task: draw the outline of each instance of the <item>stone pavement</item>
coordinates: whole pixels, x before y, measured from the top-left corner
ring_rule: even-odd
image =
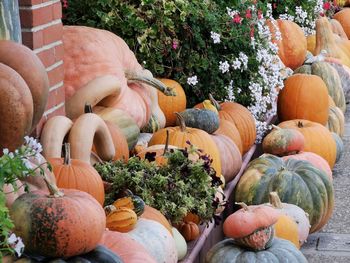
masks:
[[[335,206],[333,214],[329,222],[320,232],[310,235],[306,244],[304,244],[301,250],[310,263],[326,263],[330,262],[335,263],[350,263],[350,109],[348,109],[345,115],[346,118],[345,133],[343,137],[344,146],[344,151],[342,156],[333,169],[333,175],[335,198]]]

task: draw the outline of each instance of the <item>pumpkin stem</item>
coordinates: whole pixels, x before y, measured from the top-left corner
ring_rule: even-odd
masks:
[[[157,89],[163,93],[167,96],[175,96],[177,95],[175,90],[171,88],[166,86],[160,81],[152,76],[152,75],[149,71],[145,70],[142,72],[137,71],[133,71],[127,70],[129,71],[125,71],[125,77],[126,77],[128,81],[134,81],[144,83],[153,87]]]
[[[298,128],[303,128],[304,126],[302,122],[300,121],[299,120],[297,124]]]
[[[70,143],[65,143],[64,146],[65,153],[64,156],[64,165],[69,165],[71,164],[70,149]]]
[[[219,112],[221,109],[221,108],[220,104],[216,101],[212,95],[213,94],[209,94],[209,99],[211,102]]]
[[[176,112],[175,113],[177,117],[177,120],[179,123],[180,128],[181,132],[186,132],[186,128],[185,121],[183,117],[180,113]]]
[[[274,208],[282,209],[283,208],[282,203],[277,193],[278,192],[270,192],[269,195],[269,199],[270,205],[271,203]]]
[[[91,104],[87,103],[85,103],[84,108],[84,113],[93,113],[92,106]]]
[[[280,130],[282,130],[282,128],[273,124],[271,125],[273,129]]]
[[[165,145],[163,153],[163,157],[168,151],[169,145],[169,131],[167,128],[166,133],[166,138]]]
[[[48,188],[50,195],[50,197],[58,198],[59,197],[63,197],[64,195],[64,193],[59,190],[56,184],[49,182],[49,181],[45,173],[44,172],[43,177],[44,181],[46,184]]]
[[[244,202],[235,202],[235,204],[241,206],[246,212],[247,210],[248,212],[249,208]]]

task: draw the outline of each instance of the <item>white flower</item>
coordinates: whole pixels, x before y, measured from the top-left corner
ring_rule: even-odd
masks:
[[[193,76],[188,78],[187,81],[188,84],[191,85],[195,86],[198,82],[198,80],[196,75]]]
[[[245,53],[241,52],[239,54],[239,58],[240,60],[243,64],[243,68],[246,70],[248,66],[248,57]]]
[[[7,241],[9,245],[10,245],[14,244],[17,240],[17,238],[15,234],[13,233],[8,237]]]
[[[22,254],[24,250],[24,246],[25,247],[23,242],[21,238],[19,237],[18,236],[18,240],[17,244],[16,244],[14,249],[18,257],[20,257]]]
[[[10,154],[9,153],[9,149],[8,148],[4,148],[3,150],[3,154],[6,155]]]
[[[233,10],[227,7],[226,10],[227,10],[227,14],[232,18],[234,18],[235,15],[239,14],[239,11],[235,10]]]
[[[219,34],[215,32],[211,31],[211,38],[213,39],[213,43],[216,44],[221,42],[220,38],[220,34]]]
[[[242,62],[237,58],[233,61],[232,66],[234,69],[241,69]]]
[[[225,62],[220,61],[219,64],[219,68],[223,74],[224,73],[229,72],[229,68],[230,66],[228,62],[229,61],[223,61]]]

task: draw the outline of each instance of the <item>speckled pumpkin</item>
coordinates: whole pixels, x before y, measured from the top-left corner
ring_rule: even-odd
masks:
[[[294,204],[302,208],[305,212],[309,214],[311,227],[310,233],[317,231],[323,227],[327,222],[332,214],[334,206],[334,192],[332,182],[326,173],[316,168],[309,162],[291,159],[285,161],[281,158],[268,154],[263,155],[249,163],[236,188],[235,196],[235,200],[239,202],[244,202],[248,204],[260,204],[268,202],[269,198],[269,192],[273,191],[277,192],[282,202]]]

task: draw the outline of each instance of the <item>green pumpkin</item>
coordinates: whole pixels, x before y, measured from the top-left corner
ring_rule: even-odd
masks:
[[[138,215],[136,216],[141,216],[143,214],[145,207],[145,203],[142,198],[136,195],[134,195],[131,197],[133,202],[134,208],[134,212]]]
[[[345,125],[345,118],[343,113],[340,108],[336,107],[330,107],[329,110],[328,120],[326,126],[327,127],[329,131],[334,132],[337,134],[342,137],[344,133]]]
[[[274,238],[269,248],[265,250],[257,251],[248,250],[240,247],[235,243],[234,239],[228,238],[218,243],[209,250],[207,254],[205,259],[205,263],[220,263],[218,262],[233,263],[237,262],[241,263],[262,262],[273,262],[304,263],[308,262],[302,253],[296,248],[294,244],[287,240],[282,239]]]
[[[186,127],[197,128],[205,131],[210,134],[214,133],[219,127],[219,118],[218,114],[213,111],[206,109],[200,109],[195,108],[191,109],[187,109],[184,111],[180,113],[185,122]],[[178,121],[176,125],[179,125]]]
[[[310,163],[306,161],[291,159],[285,161],[281,158],[268,154],[263,155],[249,163],[236,188],[235,197],[235,202],[243,202],[249,205],[257,205],[269,202],[269,193],[274,191],[277,192],[282,202],[296,205],[302,208],[309,216],[311,227],[310,234],[322,228],[328,221],[333,211],[334,205],[334,194],[333,185],[331,180],[324,171],[319,170]]]
[[[344,144],[342,140],[339,135],[334,132],[331,132],[332,136],[334,139],[336,143],[336,162],[338,162],[342,155],[344,150]]]
[[[294,73],[301,73],[305,74],[316,75],[320,77],[325,83],[327,87],[329,95],[331,96],[335,103],[337,107],[339,107],[344,113],[346,109],[345,97],[344,92],[342,86],[341,80],[337,71],[330,65],[326,62],[320,62],[316,62],[310,65],[304,65],[295,70]]]
[[[0,0],[0,39],[5,40],[12,40],[18,43],[21,43],[21,30],[19,12],[18,1],[10,0]]]

